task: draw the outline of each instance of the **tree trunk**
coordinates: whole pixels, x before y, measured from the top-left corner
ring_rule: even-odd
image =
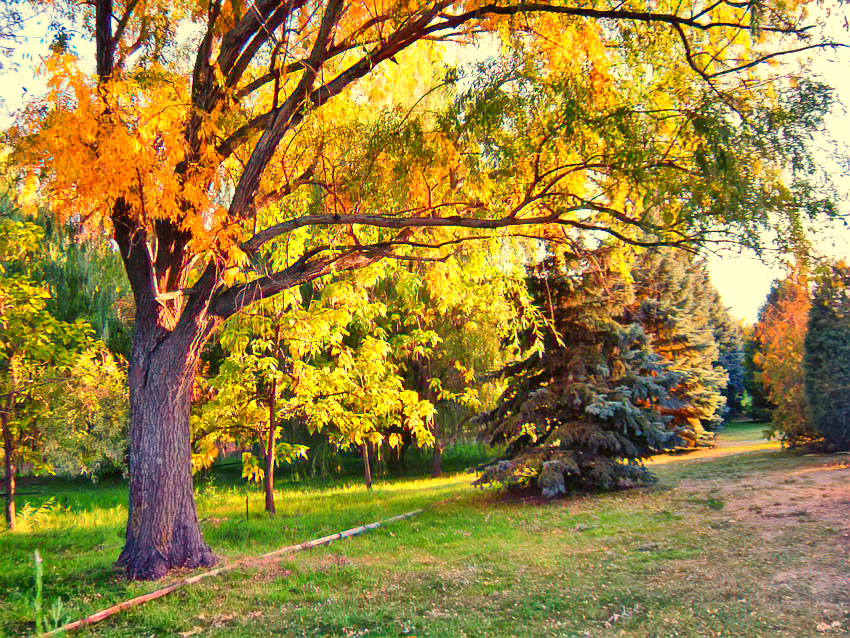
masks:
[[[276,514],[274,499],[274,477],[276,446],[277,424],[275,419],[276,407],[277,379],[272,382],[271,392],[269,398],[269,427],[264,472],[265,511],[271,516]]]
[[[200,350],[205,339],[197,330],[176,330],[165,335],[149,324],[147,330],[137,321],[128,377],[130,396],[130,485],[129,514],[125,545],[117,563],[127,569],[128,577],[133,580],[150,580],[162,578],[170,569],[206,567],[216,563],[215,557],[202,537],[196,516],[191,470],[189,421],[192,387]]]
[[[433,477],[439,477],[442,473],[442,456],[443,448],[439,441],[435,440],[434,446],[432,467],[431,472]]]
[[[364,470],[365,484],[367,489],[370,490],[372,489],[372,482],[370,465],[369,456],[368,445],[365,439],[361,444],[361,451],[364,463]]]
[[[4,450],[5,466],[4,484],[5,492],[5,518],[8,529],[15,529],[16,514],[14,498],[16,485],[15,480],[16,469],[13,461],[14,449],[14,443],[9,425],[9,413],[5,409],[0,415],[0,424],[2,424],[2,430]]]

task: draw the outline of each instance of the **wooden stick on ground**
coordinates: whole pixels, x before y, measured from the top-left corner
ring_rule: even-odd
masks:
[[[132,598],[46,633],[41,634],[42,638],[59,635],[64,632],[72,631],[98,622],[121,611],[167,595],[177,590],[196,583],[202,580],[234,569],[246,565],[254,564],[284,555],[328,544],[334,541],[364,533],[390,523],[412,517],[422,512],[422,508],[413,511],[376,522],[342,531],[331,535],[289,546],[257,556],[244,558],[218,568],[196,574],[180,580],[152,592]]]

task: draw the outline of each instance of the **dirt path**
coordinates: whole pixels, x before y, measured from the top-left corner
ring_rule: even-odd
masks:
[[[782,447],[779,441],[768,441],[763,438],[748,440],[736,440],[727,438],[723,432],[718,432],[716,447],[675,455],[660,455],[649,459],[644,462],[648,465],[658,465],[698,459],[709,459],[744,453],[769,450],[777,450]]]
[[[803,616],[815,609],[823,620],[808,629],[806,636],[850,635],[850,611],[847,606],[850,596],[850,454],[767,457],[756,455],[744,466],[737,467],[726,476],[723,471],[712,471],[709,467],[680,482],[676,489],[686,502],[703,505],[716,528],[748,530],[741,538],[741,546],[747,548],[738,560],[755,560],[761,567],[763,581],[758,595],[763,605],[776,610],[777,618]],[[769,448],[750,445],[738,445],[708,451],[720,456]],[[677,459],[711,458],[712,454],[684,456]],[[808,552],[811,560],[800,560]]]
[[[741,473],[731,481],[725,477],[683,480],[677,488],[685,492],[712,494],[717,501],[725,503],[726,510],[736,512],[738,520],[747,520],[757,524],[768,540],[779,523],[787,519],[806,519],[823,521],[832,524],[834,529],[841,532],[846,546],[850,550],[850,454],[813,455],[799,459],[799,465],[789,467],[784,463],[773,469]]]
[[[803,520],[827,522],[837,532],[841,543],[850,553],[850,454],[840,453],[831,455],[819,455],[813,454],[801,456],[791,465],[786,461],[766,468],[760,462],[758,471],[743,471],[732,482],[725,476],[682,481],[678,489],[686,493],[707,493],[719,502],[725,503],[726,511],[737,512],[737,519],[755,524],[766,540],[770,540],[785,523]],[[717,447],[674,456],[659,456],[648,460],[646,464],[657,465],[703,459],[712,459],[746,453],[781,449],[779,441],[751,440],[726,440],[722,432],[717,436]]]

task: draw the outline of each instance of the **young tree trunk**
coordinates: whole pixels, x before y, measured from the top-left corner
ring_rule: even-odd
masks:
[[[372,485],[371,471],[369,458],[368,443],[364,440],[361,444],[361,453],[363,458],[364,464],[364,475],[366,488],[371,491]]]
[[[201,534],[196,515],[191,470],[189,421],[192,385],[203,339],[196,330],[175,330],[165,336],[137,322],[128,378],[130,394],[130,489],[129,514],[125,545],[117,563],[127,569],[128,577],[133,580],[150,580],[162,578],[172,568],[193,568],[211,566],[217,561]]]
[[[434,446],[432,466],[431,473],[433,477],[439,477],[442,473],[442,459],[443,447],[439,441],[435,440]]]
[[[14,500],[15,490],[15,477],[16,469],[13,461],[14,449],[14,443],[9,425],[9,414],[7,410],[3,410],[0,414],[0,424],[2,425],[5,465],[4,485],[5,491],[5,518],[8,529],[14,529],[16,518],[15,504]]]
[[[274,516],[276,512],[274,500],[274,476],[277,432],[277,424],[275,419],[276,405],[277,379],[275,379],[272,384],[269,400],[269,427],[265,459],[264,478],[265,510],[270,516]]]

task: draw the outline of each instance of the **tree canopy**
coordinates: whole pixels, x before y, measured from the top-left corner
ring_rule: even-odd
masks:
[[[18,467],[26,463],[35,474],[52,473],[58,468],[73,473],[95,474],[103,464],[123,465],[126,422],[123,417],[124,373],[101,344],[94,340],[92,327],[83,320],[72,322],[60,321],[47,310],[49,295],[45,285],[33,275],[39,268],[34,258],[43,240],[42,230],[34,224],[1,216],[0,221],[0,426],[4,467],[5,519],[11,529],[15,524],[15,483]]]
[[[54,0],[52,4],[95,42],[95,60],[84,61],[58,43],[45,61],[48,94],[29,103],[11,136],[22,171],[21,199],[48,198],[58,219],[76,221],[84,233],[111,232],[121,254],[136,304],[130,368],[131,513],[122,561],[133,578],[156,578],[172,567],[206,565],[215,561],[195,522],[188,454],[191,395],[202,346],[224,320],[254,303],[326,275],[358,269],[381,260],[444,259],[457,243],[497,231],[569,243],[585,237],[631,245],[687,245],[715,238],[757,243],[756,228],[778,220],[787,237],[797,232],[802,216],[829,209],[814,196],[806,178],[814,169],[805,145],[829,101],[827,90],[772,63],[785,54],[824,46],[806,35],[806,2],[655,2],[599,3],[543,2],[345,2],[341,0],[283,0],[178,2],[142,0]],[[468,60],[475,44],[484,59]]]
[[[754,355],[754,362],[759,372],[759,380],[765,389],[772,408],[770,412],[771,433],[779,435],[792,446],[809,443],[819,436],[811,424],[809,404],[806,396],[805,373],[803,365],[808,328],[811,297],[809,278],[805,268],[798,268],[782,281],[775,281],[759,314],[760,320],[754,327],[755,337],[758,341],[758,350]]]

